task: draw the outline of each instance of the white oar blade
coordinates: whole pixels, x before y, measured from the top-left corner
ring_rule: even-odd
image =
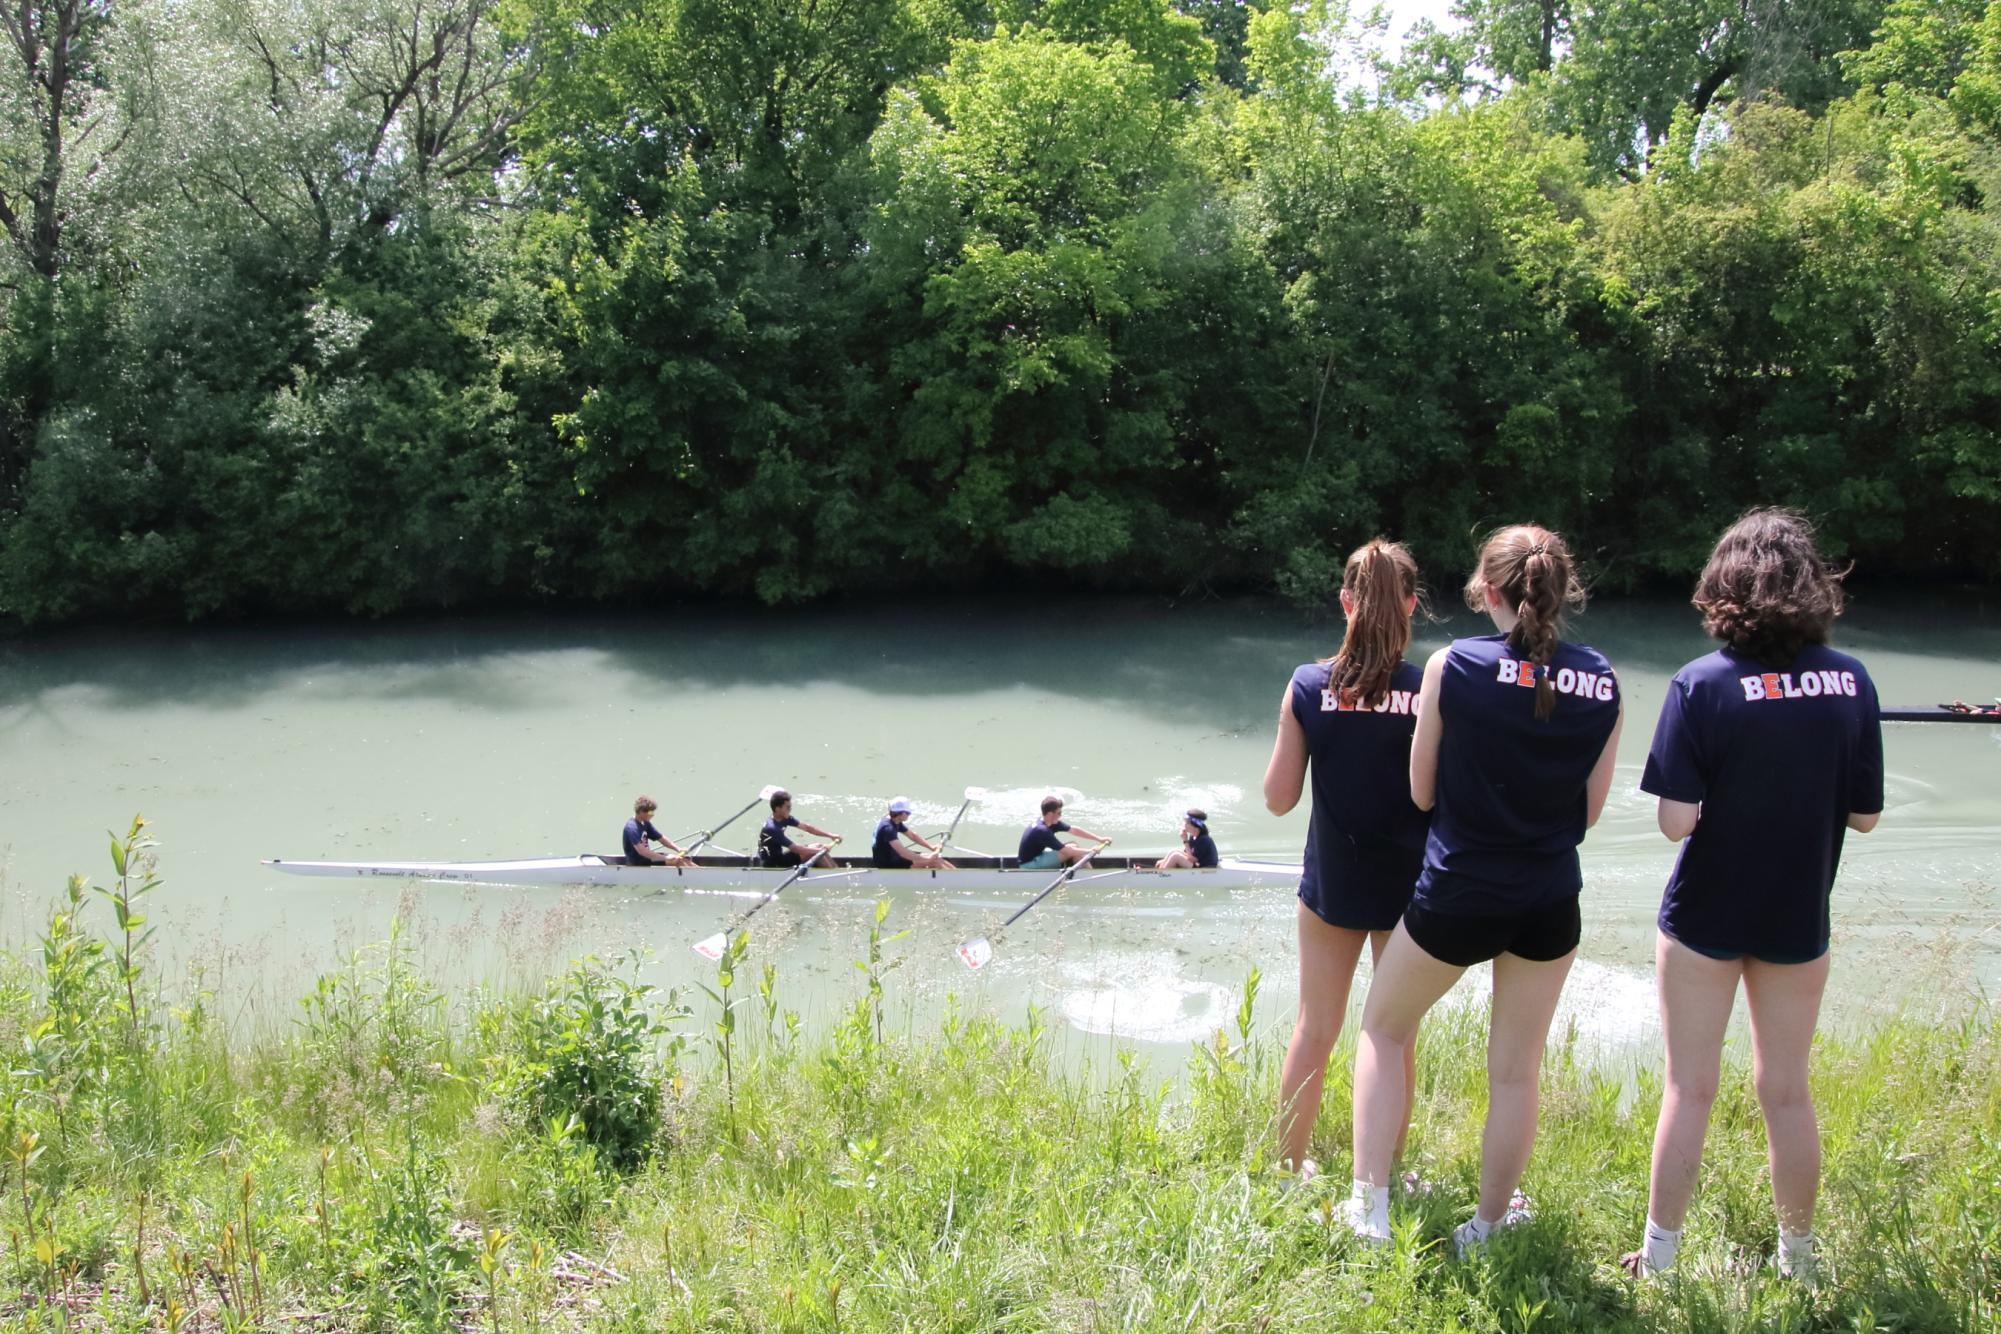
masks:
[[[967,787],[964,791],[963,796],[968,801],[983,799],[987,794],[987,790],[982,787]]]
[[[711,961],[719,961],[727,945],[727,934],[720,932],[694,944],[693,948],[696,953]]]
[[[993,946],[987,938],[980,937],[966,941],[958,947],[957,954],[970,970],[977,970],[990,962],[994,954]]]
[[[774,793],[782,789],[776,785],[768,785],[760,789],[759,796],[760,800],[768,801]]]

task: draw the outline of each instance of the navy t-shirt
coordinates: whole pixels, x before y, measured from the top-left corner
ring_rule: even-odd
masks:
[[[1046,825],[1039,821],[1027,827],[1022,835],[1018,849],[1018,860],[1024,862],[1032,859],[1044,852],[1062,847],[1062,841],[1055,836],[1061,832],[1067,832],[1071,826],[1060,820],[1053,825]]]
[[[650,865],[654,863],[640,851],[645,839],[665,841],[650,820],[643,821],[635,817],[626,822],[623,831],[623,843],[625,859],[628,864]]]
[[[896,821],[894,817],[886,816],[876,826],[873,847],[873,859],[876,866],[886,868],[897,868],[910,866],[910,861],[898,853],[894,846],[906,826]]]
[[[800,821],[795,817],[788,816],[782,820],[770,818],[765,821],[759,834],[758,855],[760,863],[767,865],[785,864],[795,861],[799,854],[793,849],[790,839],[784,832],[786,828],[800,826]]]
[[[1184,846],[1193,857],[1197,867],[1206,868],[1218,867],[1220,860],[1219,853],[1213,837],[1205,831],[1197,834],[1194,838],[1184,840]]]
[[[1357,925],[1393,926],[1416,878],[1430,816],[1410,801],[1409,756],[1422,680],[1422,669],[1404,660],[1393,670],[1388,693],[1377,704],[1360,706],[1344,702],[1328,688],[1332,667],[1316,662],[1297,667],[1290,682],[1290,709],[1306,736],[1312,804],[1299,894],[1319,912]],[[1398,896],[1385,924],[1363,905],[1387,896]]]
[[[1879,705],[1875,687],[1860,661],[1822,645],[1809,645],[1782,671],[1725,649],[1688,663],[1669,684],[1640,787],[1654,796],[1701,805],[1700,821],[1682,848],[1664,895],[1658,923],[1666,935],[1705,949],[1806,960],[1822,954],[1829,941],[1830,897],[1850,813],[1877,813],[1884,807],[1884,776]]]
[[[1608,660],[1589,646],[1560,642],[1547,669],[1518,658],[1499,634],[1453,641],[1444,660],[1439,697],[1442,725],[1433,816],[1413,900],[1423,908],[1467,915],[1495,915],[1535,908],[1580,892],[1582,882],[1577,850],[1587,830],[1587,782],[1619,717],[1619,691]],[[1546,670],[1557,694],[1554,712],[1546,721],[1535,718],[1535,681]]]

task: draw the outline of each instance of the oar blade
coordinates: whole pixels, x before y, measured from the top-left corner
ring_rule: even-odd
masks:
[[[963,793],[965,800],[972,801],[984,798],[987,794],[987,789],[980,787],[966,787]]]
[[[962,962],[971,970],[977,971],[991,961],[994,955],[994,949],[989,939],[983,936],[967,940],[958,947],[957,953]]]
[[[768,801],[773,794],[782,789],[777,785],[767,785],[760,789],[759,796],[759,800]]]
[[[719,932],[696,943],[692,947],[696,953],[713,962],[720,960],[728,944],[726,932]]]

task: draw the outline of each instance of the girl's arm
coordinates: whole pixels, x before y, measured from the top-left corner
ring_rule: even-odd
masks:
[[[1442,671],[1449,648],[1440,648],[1428,659],[1417,706],[1417,721],[1410,754],[1409,775],[1412,802],[1421,810],[1431,810],[1435,804],[1438,753],[1444,724],[1440,702]]]
[[[1880,818],[1880,812],[1864,813],[1852,813],[1847,816],[1847,828],[1860,833],[1869,833],[1875,828]]]
[[[1670,841],[1681,842],[1691,835],[1699,821],[1701,808],[1699,803],[1682,802],[1663,797],[1658,800],[1657,821],[1661,833]]]
[[[1615,770],[1617,746],[1623,724],[1623,698],[1621,698],[1615,723],[1587,782],[1587,828],[1594,826],[1600,817],[1607,801]]]
[[[1304,731],[1291,709],[1292,690],[1290,682],[1281,697],[1278,723],[1274,746],[1263,781],[1263,793],[1266,806],[1272,814],[1282,816],[1294,809],[1302,794],[1308,756]]]

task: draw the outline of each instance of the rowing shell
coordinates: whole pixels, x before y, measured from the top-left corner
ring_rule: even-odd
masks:
[[[617,856],[584,854],[579,856],[501,861],[332,862],[272,859],[263,863],[281,872],[308,876],[386,878],[510,885],[604,885],[643,889],[731,889],[777,884],[796,867],[759,867],[743,857],[701,856],[689,867],[627,865]],[[1018,890],[1046,884],[1050,869],[1021,870],[1013,858],[955,857],[955,870],[878,869],[867,858],[836,858],[833,869],[808,871],[802,881],[839,876],[843,883],[890,887],[913,885],[948,890]],[[1133,865],[1135,858],[1094,858],[1086,876],[1160,888],[1230,888],[1297,884],[1302,868],[1296,863],[1225,858],[1216,868],[1157,870]]]

